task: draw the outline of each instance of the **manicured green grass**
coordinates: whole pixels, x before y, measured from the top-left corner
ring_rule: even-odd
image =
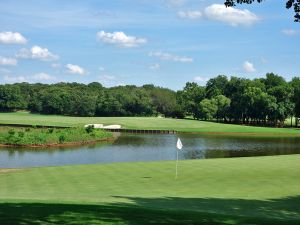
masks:
[[[0,170],[0,224],[98,224],[300,224],[300,155],[221,159],[179,161],[179,176],[177,180],[174,179],[175,161],[142,163],[125,163],[35,168],[15,170]]]
[[[246,126],[227,124],[223,124],[186,119],[173,119],[167,118],[145,117],[73,117],[50,115],[31,114],[26,112],[19,112],[15,113],[0,113],[0,124],[19,124],[42,125],[69,126],[75,126],[93,123],[102,123],[106,125],[111,124],[120,124],[123,128],[134,129],[150,129],[173,130],[185,132],[200,132],[233,133],[248,133],[273,136],[290,135],[300,135],[300,129],[290,128],[272,128],[260,127]]]
[[[61,145],[71,143],[78,143],[78,144],[87,142],[107,139],[112,137],[112,134],[103,130],[95,129],[87,129],[83,127],[76,127],[61,129],[54,128],[42,129],[36,128],[4,127],[0,127],[0,144],[11,145],[44,145],[54,145],[59,144]]]

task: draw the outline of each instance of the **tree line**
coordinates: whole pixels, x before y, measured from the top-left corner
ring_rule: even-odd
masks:
[[[187,116],[191,116],[195,119],[208,120],[215,120],[221,122],[249,124],[270,125],[281,126],[288,117],[300,117],[300,77],[294,77],[289,83],[282,77],[273,73],[269,73],[263,78],[250,79],[238,77],[228,77],[223,74],[209,80],[205,86],[201,86],[194,82],[187,82],[183,90],[175,91],[150,84],[144,85],[140,87],[133,85],[119,86],[110,88],[103,87],[100,83],[94,82],[89,84],[71,83],[44,84],[38,83],[34,84],[22,83],[0,85],[0,111],[4,112],[8,112],[20,110],[27,110],[33,113],[66,115],[71,116],[161,116],[177,118],[183,118]]]

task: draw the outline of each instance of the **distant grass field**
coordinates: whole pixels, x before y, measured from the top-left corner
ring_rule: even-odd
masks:
[[[173,130],[184,132],[196,132],[209,133],[213,132],[218,133],[249,133],[261,135],[278,136],[287,135],[300,136],[300,129],[290,128],[272,128],[247,126],[217,123],[200,121],[188,119],[174,119],[168,118],[146,117],[74,117],[51,115],[47,115],[33,114],[25,112],[17,112],[15,113],[0,113],[0,124],[18,124],[41,125],[70,126],[81,126],[90,123],[102,123],[107,125],[112,124],[120,124],[123,128],[134,129],[150,129]]]
[[[122,163],[99,165],[86,165],[22,169],[18,170],[0,169],[0,224],[265,224],[300,224],[300,155],[221,159],[179,161],[179,176],[177,180],[174,179],[175,161],[141,163]]]

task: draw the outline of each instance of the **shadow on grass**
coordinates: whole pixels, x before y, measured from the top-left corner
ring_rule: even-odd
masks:
[[[116,198],[120,198],[129,200],[133,203],[113,203],[104,205],[70,204],[32,203],[0,203],[0,224],[131,224],[135,225],[146,224],[205,224],[209,225],[216,224],[222,225],[229,224],[262,224],[266,225],[285,224],[300,224],[300,196],[288,198],[265,201],[253,200],[231,199],[175,198],[170,197],[164,198],[133,198],[117,196]]]

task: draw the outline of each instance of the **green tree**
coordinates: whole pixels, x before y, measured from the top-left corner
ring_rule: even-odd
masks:
[[[24,109],[25,105],[25,102],[23,98],[19,87],[15,85],[0,85],[0,110],[3,111],[12,111],[20,109]]]
[[[218,121],[220,120],[218,119],[222,119],[226,122],[227,121],[226,116],[228,114],[230,106],[231,100],[225,96],[223,95],[219,95],[215,97],[214,96],[213,100],[217,107],[217,112],[216,110],[215,116],[217,120]]]
[[[196,118],[200,119],[209,120],[214,119],[218,109],[216,101],[215,101],[212,99],[203,99],[198,105],[199,108],[196,115]]]
[[[276,126],[280,121],[280,125],[283,125],[284,121],[289,117],[293,115],[294,111],[295,105],[292,100],[293,96],[294,96],[293,89],[291,86],[285,83],[285,84],[273,87],[268,89],[268,94],[275,97],[276,99],[277,109],[274,113],[272,117],[275,124]]]
[[[247,88],[251,86],[251,81],[248,79],[235,77],[231,77],[230,81],[229,81],[225,87],[225,97],[230,98],[231,102],[229,111],[228,116],[231,122],[233,121],[237,123],[244,121],[245,123],[245,107],[243,104],[242,100],[242,96]]]
[[[199,107],[198,106],[199,102],[201,102],[205,97],[205,88],[198,85],[197,83],[193,82],[187,82],[183,90],[184,91],[180,91],[176,94],[178,94],[177,99],[180,105],[184,111],[191,115],[195,118],[197,117]]]
[[[220,75],[214,78],[209,79],[206,85],[206,90],[205,88],[206,94],[206,98],[210,98],[209,99],[219,95],[224,95],[225,91],[225,88],[228,82],[228,78],[224,75]]]
[[[290,83],[290,84],[293,89],[294,95],[293,93],[292,102],[293,102],[295,107],[294,108],[293,113],[295,117],[299,118],[300,116],[300,78],[298,77],[294,77]],[[298,123],[298,119],[296,119],[296,122]]]

